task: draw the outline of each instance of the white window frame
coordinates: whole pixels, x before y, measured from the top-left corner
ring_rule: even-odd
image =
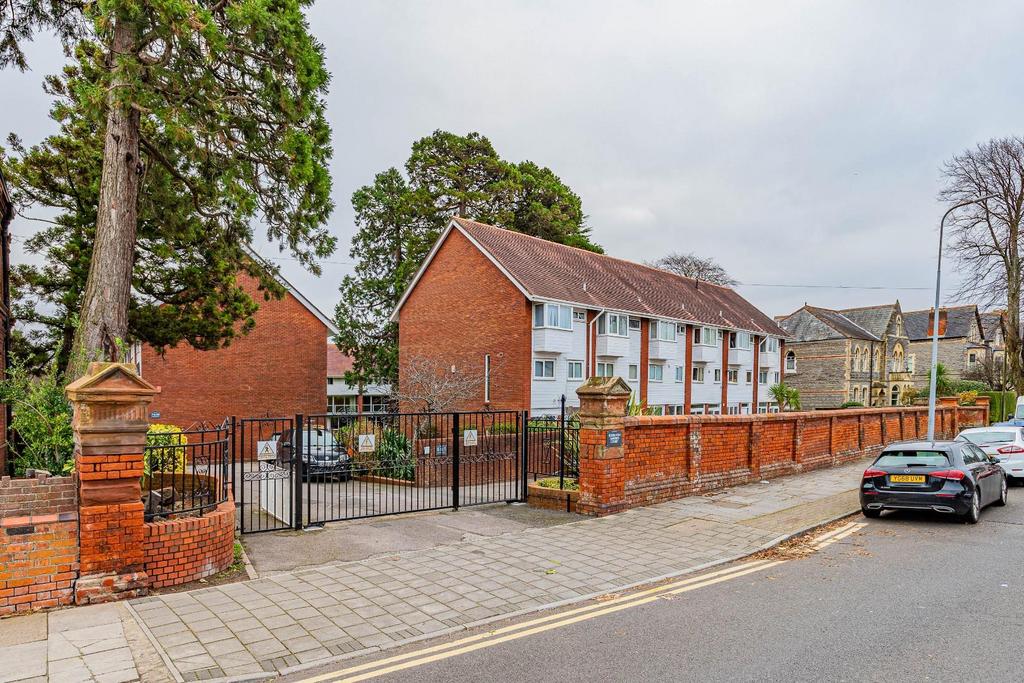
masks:
[[[780,382],[781,377],[780,372],[777,371],[773,373],[774,384],[779,384]]]
[[[738,369],[729,369],[727,372],[727,380],[729,384],[739,384],[739,373]]]
[[[586,311],[581,311],[573,310],[573,322],[586,322]]]
[[[637,318],[629,318],[629,323],[628,328],[631,330],[640,330],[642,325],[642,321]]]
[[[768,385],[769,375],[769,370],[765,368],[759,369],[759,374],[758,378],[759,384],[764,385]]]
[[[676,327],[675,323],[659,320],[651,320],[649,327],[649,335],[650,339],[655,341],[676,342]]]
[[[796,356],[793,350],[788,351],[784,360],[785,367],[786,371],[791,371],[795,372],[797,369],[797,361]],[[789,362],[792,360],[792,363]]]
[[[752,384],[753,382],[753,374],[752,370],[746,370],[745,373],[745,383],[748,384]]]
[[[628,337],[629,324],[627,315],[623,314],[605,313],[598,318],[597,327],[597,334],[600,336],[605,336]]]
[[[561,304],[547,303],[539,303],[534,305],[534,315],[533,319],[534,329],[547,329],[572,330],[573,320],[573,310],[571,306]],[[553,311],[555,319],[554,324],[552,324],[549,311]]]
[[[630,381],[638,381],[639,377],[639,365],[635,364],[629,364],[627,370],[627,379]]]
[[[600,377],[609,377],[614,376],[615,369],[614,368],[614,363],[610,362],[597,362],[595,369],[595,376]],[[608,369],[609,374],[602,374]]]
[[[722,331],[712,327],[700,326],[702,327],[694,327],[693,342],[696,345],[713,347],[717,347]]]
[[[570,381],[581,381],[584,379],[583,374],[583,361],[579,360],[567,360],[567,379]],[[574,368],[578,369],[578,374],[573,372]]]
[[[701,383],[701,384],[705,382],[705,366],[693,366],[691,374],[692,380],[695,383]]]
[[[648,378],[650,382],[663,382],[664,370],[664,366],[661,364],[650,363],[648,366]]]
[[[714,380],[712,381],[716,384],[720,384],[722,380],[721,368],[715,368],[713,374]]]
[[[683,404],[665,404],[665,415],[685,415]]]
[[[760,352],[773,353],[778,351],[778,339],[773,337],[764,337],[760,343]]]
[[[675,380],[677,383],[681,383],[685,382],[685,369],[682,365],[678,365],[675,369]]]
[[[537,380],[548,381],[553,381],[555,378],[555,361],[552,359],[534,359],[533,378]],[[546,374],[547,368],[550,367],[551,371],[550,375]],[[541,374],[538,374],[538,366],[541,370]]]

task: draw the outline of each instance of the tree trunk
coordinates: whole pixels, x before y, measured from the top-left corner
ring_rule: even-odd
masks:
[[[79,326],[68,364],[67,378],[71,381],[84,373],[91,360],[119,360],[119,345],[126,343],[137,226],[137,210],[140,175],[139,147],[140,143],[139,113],[123,101],[129,86],[117,56],[133,54],[136,38],[136,25],[130,22],[116,20],[111,53],[114,72],[107,97],[108,108],[97,222],[90,268],[82,300]]]

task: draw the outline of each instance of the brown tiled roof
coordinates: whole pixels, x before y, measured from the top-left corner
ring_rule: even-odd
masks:
[[[352,368],[353,360],[350,356],[343,354],[334,343],[328,341],[327,346],[327,377],[342,377],[344,373]]]
[[[786,331],[732,289],[676,275],[660,269],[548,241],[513,231],[460,218],[454,218],[459,227],[494,259],[532,297],[571,303],[595,309],[606,309],[649,317],[666,318],[785,337]]]

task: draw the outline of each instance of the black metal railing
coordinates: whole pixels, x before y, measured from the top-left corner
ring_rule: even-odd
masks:
[[[142,499],[145,507],[145,520],[201,515],[212,510],[228,498],[230,430],[225,426],[218,428],[149,432],[143,455]]]
[[[568,412],[562,395],[560,412],[554,415],[530,417],[527,424],[527,451],[526,464],[528,475],[535,481],[540,478],[559,477],[559,489],[565,489],[566,479],[576,479],[579,474],[579,421],[577,416]]]

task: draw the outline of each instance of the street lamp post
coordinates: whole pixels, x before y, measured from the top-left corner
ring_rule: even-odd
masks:
[[[937,362],[938,350],[940,293],[941,279],[941,266],[944,231],[944,224],[951,213],[958,209],[971,204],[981,203],[995,196],[993,193],[979,198],[968,200],[955,204],[946,211],[940,221],[940,228],[935,291],[935,301],[933,311],[933,323],[929,391],[928,426],[928,441],[934,441],[937,382]]]

